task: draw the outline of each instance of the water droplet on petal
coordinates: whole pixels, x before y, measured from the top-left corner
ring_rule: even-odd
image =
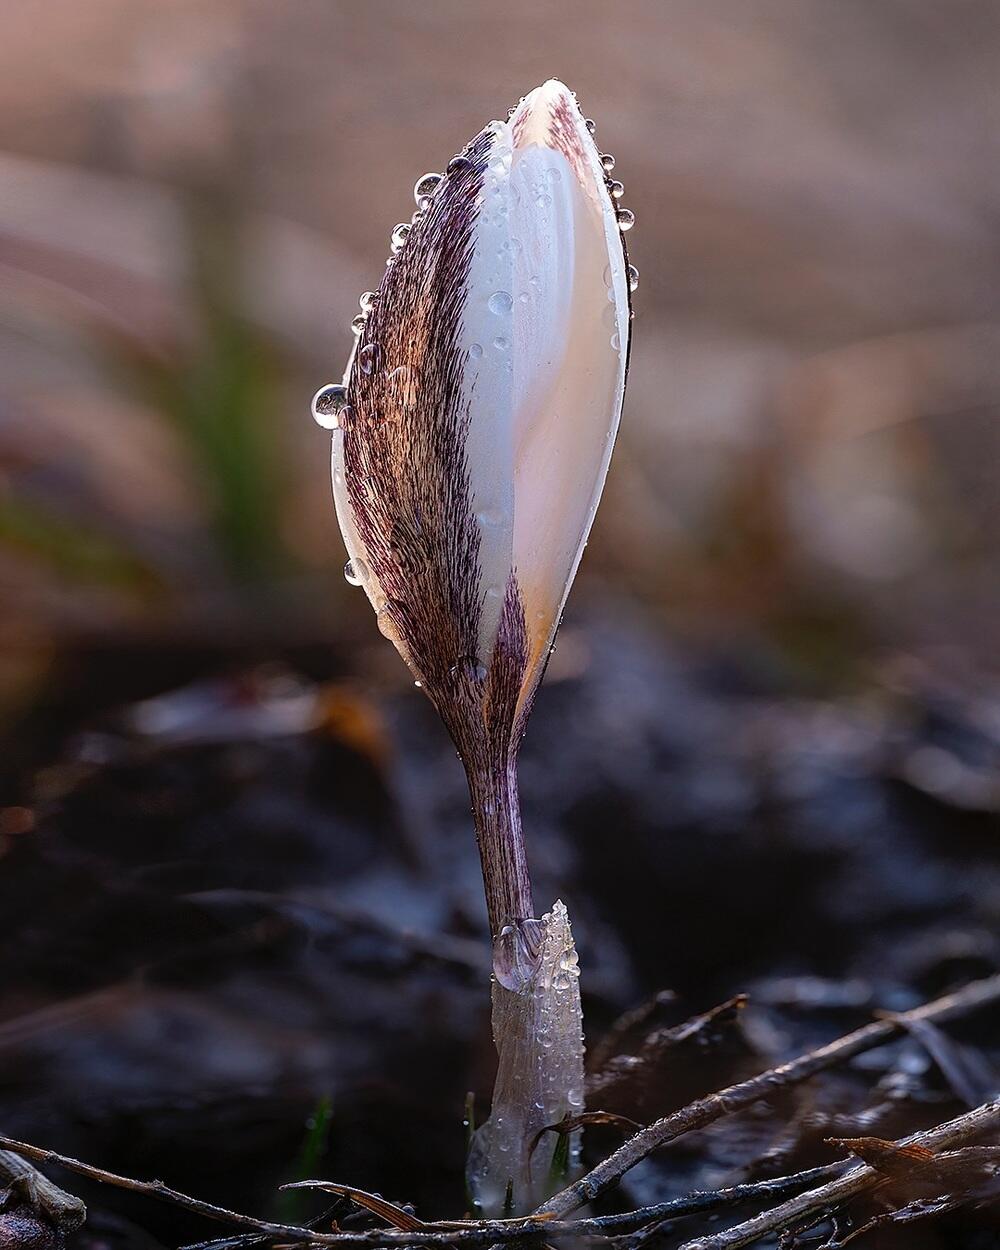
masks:
[[[359,352],[357,358],[358,366],[365,375],[371,375],[376,366],[378,350],[376,344],[372,343],[367,343]]]
[[[585,119],[584,124],[588,132],[593,136],[596,132],[596,125],[594,121],[588,118],[589,119]]]
[[[626,232],[634,226],[635,222],[635,216],[633,212],[626,208],[619,208],[617,215],[618,226],[621,232]]]
[[[610,195],[615,199],[619,199],[623,196],[625,188],[623,183],[617,180],[612,180],[609,185],[608,188]]]
[[[420,203],[421,199],[431,196],[443,179],[443,175],[435,172],[430,172],[418,179],[414,186],[414,197],[418,207],[422,207]]]
[[[359,304],[362,312],[366,314],[370,311],[377,299],[377,293],[372,291],[364,291],[359,299]]]
[[[482,357],[483,353],[483,348],[481,344],[477,343],[472,343],[468,350],[469,357],[472,359],[478,359]]]
[[[454,175],[472,167],[472,163],[470,159],[462,154],[458,154],[449,161],[446,172],[450,175]]]
[[[414,686],[419,689],[423,689],[423,682],[418,679],[414,681]]]
[[[600,157],[600,162],[605,172],[609,173],[613,171],[616,163],[613,155],[609,154],[602,154]]]
[[[629,289],[632,293],[636,290],[639,284],[639,269],[631,263],[628,267],[628,277]]]
[[[620,348],[620,336],[616,331],[611,337],[610,344],[613,350],[618,351]]]
[[[348,560],[344,567],[344,576],[348,583],[353,586],[361,586],[367,575],[367,569],[363,561],[359,559],[357,560]]]
[[[488,306],[491,312],[497,315],[503,315],[511,310],[513,303],[511,295],[506,291],[497,291],[488,299]]]
[[[494,340],[494,347],[499,351],[505,351],[508,346],[508,340],[502,336],[497,336]]]
[[[341,423],[341,418],[347,407],[347,388],[339,384],[327,384],[319,389],[312,398],[311,409],[313,417],[320,426],[326,429],[337,429]]]
[[[487,675],[487,668],[475,656],[463,656],[449,667],[449,674],[453,676],[465,675],[477,682],[483,682]]]
[[[410,223],[399,223],[394,228],[391,235],[390,242],[391,251],[395,254],[401,250],[411,229]]]
[[[364,314],[360,314],[355,316],[351,323],[351,329],[355,335],[360,335],[363,330],[366,323],[366,318]]]

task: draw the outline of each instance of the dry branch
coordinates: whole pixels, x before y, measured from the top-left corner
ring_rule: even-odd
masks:
[[[143,1181],[121,1176],[39,1147],[0,1137],[1,1144],[37,1161],[54,1163],[97,1181],[163,1200],[210,1219],[250,1230],[254,1236],[200,1244],[215,1247],[236,1247],[267,1238],[329,1246],[477,1246],[511,1242],[536,1234],[608,1238],[666,1218],[677,1218],[765,1196],[778,1196],[827,1176],[844,1165],[835,1164],[782,1177],[729,1187],[721,1190],[697,1192],[675,1200],[616,1215],[569,1221],[523,1217],[514,1220],[442,1221],[427,1223],[417,1230],[381,1229],[320,1233],[309,1227],[280,1224],[233,1212],[176,1191],[159,1181]],[[338,1185],[336,1189],[354,1196],[361,1191]]]
[[[21,1154],[0,1150],[0,1184],[8,1193],[17,1192],[31,1208],[63,1232],[70,1232],[81,1226],[86,1218],[86,1207],[81,1199],[64,1191],[30,1165]]]
[[[1000,1001],[1000,975],[971,984],[902,1015],[873,1022],[826,1045],[761,1074],[700,1099],[660,1119],[632,1137],[588,1173],[541,1205],[538,1214],[564,1216],[589,1202],[615,1184],[631,1168],[654,1151],[686,1133],[698,1129],[813,1076],[820,1071],[884,1043],[903,1033],[909,1020],[946,1021]]]
[[[679,1250],[736,1250],[751,1243],[772,1232],[784,1229],[803,1219],[836,1206],[870,1189],[883,1179],[883,1174],[868,1165],[864,1165],[819,1188],[807,1191],[775,1207],[726,1230],[689,1241]],[[1000,1097],[932,1129],[910,1135],[896,1144],[901,1147],[916,1145],[931,1149],[957,1146],[1000,1124]]]

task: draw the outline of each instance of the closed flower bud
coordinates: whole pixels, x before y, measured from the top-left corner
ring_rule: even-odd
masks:
[[[395,255],[362,327],[345,378],[347,408],[334,434],[334,494],[352,568],[378,614],[380,623],[455,731],[455,702],[487,704],[493,732],[518,733],[537,688],[603,486],[623,401],[630,328],[629,266],[601,156],[570,91],[552,80],[528,95],[507,122],[492,122],[451,163],[444,177],[420,179],[417,190],[423,210],[409,229],[394,232]]]

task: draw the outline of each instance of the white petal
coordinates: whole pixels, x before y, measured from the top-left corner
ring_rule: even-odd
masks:
[[[514,145],[511,179],[511,242],[516,241],[514,271],[515,497],[514,564],[526,611],[530,653],[526,697],[544,664],[603,489],[623,402],[630,325],[627,266],[614,206],[606,187],[598,151],[571,93],[560,82],[550,81],[525,98],[511,121]]]

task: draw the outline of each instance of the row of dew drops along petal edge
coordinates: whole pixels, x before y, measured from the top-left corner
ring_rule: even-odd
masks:
[[[390,238],[390,255],[386,263],[388,268],[404,245],[412,227],[430,207],[434,193],[445,179],[445,175],[437,172],[427,172],[416,181],[413,191],[416,209],[409,223],[399,223],[393,228]],[[312,399],[311,410],[313,417],[322,428],[333,430],[340,428],[345,424],[349,411],[346,385],[330,383],[319,388]],[[601,154],[600,159],[607,190],[616,204],[616,212],[619,229],[625,234],[635,223],[635,214],[630,210],[617,205],[624,192],[624,184],[610,177],[616,163],[612,154]],[[365,291],[359,299],[360,312],[350,324],[356,336],[362,333],[368,316],[378,297],[378,292]],[[348,560],[344,570],[346,580],[352,585],[361,586],[364,582],[364,571],[355,569],[355,562]],[[457,153],[449,162],[446,173],[453,174],[470,165],[469,158]],[[639,271],[633,263],[628,265],[629,290],[634,293],[639,283]],[[592,136],[597,129],[593,120],[585,118],[585,126]],[[508,111],[508,120],[516,111],[516,106]]]
[[[318,388],[311,401],[311,412],[314,419],[322,428],[334,430],[344,426],[349,413],[346,385],[331,383]],[[432,172],[423,175],[414,185],[414,197],[417,206],[410,223],[399,223],[393,228],[390,238],[390,256],[386,263],[391,265],[404,244],[413,224],[420,218],[430,205],[433,193],[444,178],[443,174]],[[361,336],[368,317],[378,298],[378,291],[364,291],[359,299],[360,312],[351,323],[351,329],[356,336]],[[449,166],[449,173],[458,161],[468,163],[465,157],[454,157]],[[359,363],[366,372],[364,359],[359,359]],[[362,584],[358,581],[351,584]]]
[[[345,426],[350,412],[347,397],[348,389],[345,384],[329,383],[319,388],[312,398],[311,411],[314,419],[323,429],[336,430]],[[404,245],[412,227],[430,207],[433,195],[445,176],[436,172],[429,172],[421,176],[414,185],[415,211],[409,223],[398,223],[390,234],[390,256],[385,263],[388,269]],[[363,332],[369,314],[377,300],[379,292],[365,291],[359,298],[360,313],[352,320],[351,329],[357,337]],[[364,586],[368,570],[362,560],[349,559],[344,565],[344,577],[351,586]],[[464,156],[455,156],[449,164],[447,172],[452,173],[470,163]],[[365,347],[359,354],[359,365],[365,373],[371,371],[371,359],[364,360]]]
[[[399,223],[393,228],[390,238],[391,254],[387,261],[387,267],[403,247],[413,225],[430,206],[434,193],[446,176],[434,171],[421,176],[414,185],[414,196],[416,208],[410,223]],[[313,395],[311,407],[313,417],[322,428],[333,430],[344,424],[348,409],[346,397],[347,389],[343,384],[326,384]],[[635,213],[617,205],[624,193],[624,184],[610,177],[615,167],[615,157],[610,154],[601,154],[600,161],[608,192],[615,202],[618,225],[623,233],[629,231],[635,223]],[[358,336],[362,333],[368,316],[378,297],[377,292],[365,291],[359,298],[360,313],[351,322],[352,331]],[[469,158],[457,153],[449,162],[448,173],[452,174],[469,165]],[[634,292],[639,284],[639,271],[633,263],[628,265],[629,291]],[[586,128],[592,136],[597,128],[592,119],[585,119]],[[508,112],[508,119],[516,112],[516,106]]]

